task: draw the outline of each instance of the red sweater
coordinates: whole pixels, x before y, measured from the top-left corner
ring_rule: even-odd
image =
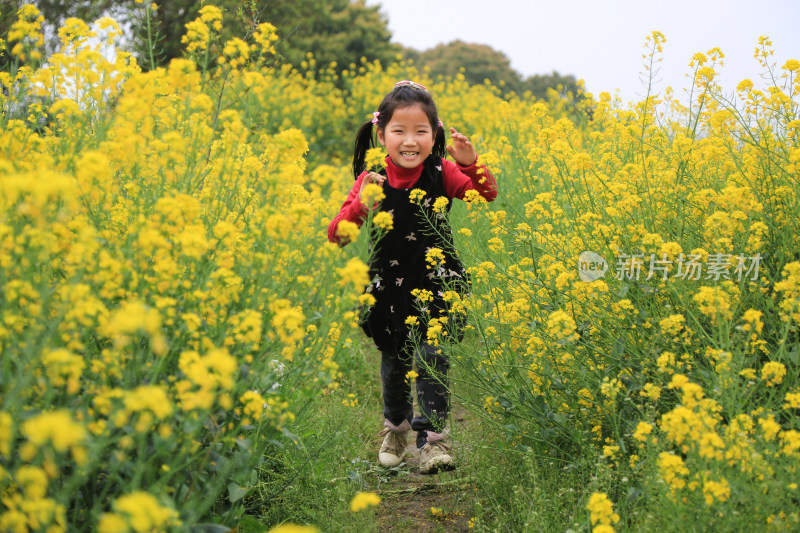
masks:
[[[497,196],[497,186],[495,178],[484,165],[478,165],[477,159],[472,165],[465,167],[442,158],[442,169],[445,191],[449,198],[463,199],[467,191],[475,190],[488,201],[494,200]],[[360,227],[366,218],[368,211],[361,203],[358,197],[362,182],[368,172],[364,171],[359,175],[341,208],[328,227],[328,238],[330,242],[340,243],[340,238],[335,234],[340,220],[347,220],[355,223]],[[411,170],[396,166],[387,155],[387,179],[390,186],[397,189],[407,189],[412,188],[421,175],[424,165],[421,164]],[[478,169],[483,169],[483,174],[478,174]]]

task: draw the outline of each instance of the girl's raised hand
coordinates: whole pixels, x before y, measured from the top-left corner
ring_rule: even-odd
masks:
[[[460,133],[454,128],[450,126],[450,131],[453,144],[445,146],[447,151],[461,166],[471,166],[477,159],[477,154],[472,144],[466,136]]]

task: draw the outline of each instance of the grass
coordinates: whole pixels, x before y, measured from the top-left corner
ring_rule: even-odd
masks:
[[[292,430],[296,432],[297,444],[287,439],[273,447],[274,454],[266,458],[256,485],[247,499],[245,523],[248,531],[265,530],[280,523],[312,524],[324,531],[369,531],[375,519],[368,513],[352,513],[349,509],[349,502],[357,491],[369,489],[364,478],[373,467],[367,454],[369,437],[364,428],[378,428],[379,410],[377,406],[379,382],[370,373],[366,350],[357,344],[352,353],[352,358],[343,370],[344,375],[336,392],[321,397],[302,412]],[[355,406],[344,405],[342,401],[351,392],[359,400]]]
[[[459,389],[453,399],[451,425],[458,469],[429,476],[417,473],[417,456],[410,456],[398,467],[386,469],[378,465],[376,456],[380,441],[378,434],[383,419],[379,376],[379,355],[366,338],[356,343],[337,392],[323,397],[298,417],[296,446],[285,439],[265,461],[258,482],[246,499],[246,511],[240,523],[240,531],[251,533],[263,531],[282,523],[313,524],[323,531],[364,532],[422,531],[427,532],[471,531],[579,531],[588,528],[583,505],[594,483],[585,470],[567,469],[551,460],[519,452],[478,413],[469,410],[480,403],[474,391]],[[377,508],[355,513],[349,511],[349,502],[357,491],[377,492],[383,499]],[[344,405],[341,400],[351,393],[359,400],[356,406]],[[453,369],[454,382],[458,382],[458,364]]]

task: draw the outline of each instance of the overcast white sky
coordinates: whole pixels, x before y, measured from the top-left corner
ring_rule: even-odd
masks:
[[[685,75],[690,71],[688,64],[693,54],[718,46],[726,55],[720,77],[724,88],[732,91],[741,79],[750,78],[756,83],[762,70],[752,56],[760,35],[768,35],[773,42],[778,68],[788,59],[800,59],[800,0],[573,0],[569,1],[549,0],[516,1],[508,0],[367,0],[368,5],[381,5],[396,42],[422,50],[457,39],[485,44],[505,53],[511,59],[511,66],[525,76],[556,71],[584,79],[588,90],[596,95],[601,91],[618,92],[624,101],[637,100],[645,94],[640,79],[645,40],[653,29],[662,32],[666,38],[658,90],[671,86],[677,91],[689,85]]]

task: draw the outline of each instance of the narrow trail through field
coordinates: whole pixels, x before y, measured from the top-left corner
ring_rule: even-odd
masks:
[[[455,426],[452,430],[453,437],[453,450],[456,466],[454,470],[424,475],[419,473],[419,452],[414,441],[415,432],[411,432],[404,462],[394,469],[386,469],[387,474],[377,490],[382,499],[377,511],[378,531],[387,532],[460,532],[469,531],[470,510],[475,496],[475,487],[465,466],[465,456],[469,455],[466,445],[459,437],[464,431],[469,414],[454,402],[452,421]],[[377,436],[369,442],[375,452],[380,446],[381,438]]]

